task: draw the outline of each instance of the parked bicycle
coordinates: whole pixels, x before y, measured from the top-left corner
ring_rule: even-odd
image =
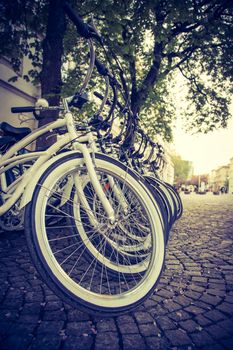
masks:
[[[120,149],[114,145],[110,132],[113,121],[112,117],[117,105],[117,83],[96,59],[92,39],[102,41],[96,29],[86,24],[74,13],[70,7],[66,6],[66,12],[75,24],[80,35],[86,38],[90,47],[89,67],[82,88],[74,96],[63,99],[62,106],[13,107],[11,112],[18,113],[33,112],[36,118],[44,111],[60,110],[59,119],[32,132],[26,128],[14,128],[6,124],[1,127],[5,134],[1,139],[0,176],[1,185],[0,200],[0,220],[2,228],[10,230],[20,229],[24,226],[26,239],[31,257],[42,278],[53,291],[65,301],[90,313],[111,316],[130,311],[141,304],[154,290],[162,271],[165,255],[165,243],[168,237],[169,226],[173,219],[171,210],[169,221],[165,206],[169,202],[165,196],[173,198],[174,194],[167,195],[168,187],[154,179],[156,186],[152,186],[134,161],[142,153],[134,151],[127,152],[125,147],[124,158],[122,151],[129,139],[129,119],[125,118],[123,129],[117,137],[124,138]],[[99,111],[86,123],[76,123],[70,109],[72,106],[78,107],[85,102],[81,93],[89,82],[94,65],[112,87],[114,98],[110,105],[110,111],[105,120],[99,119],[100,111],[108,102],[108,88],[104,97]],[[48,132],[53,132],[60,136],[54,144],[44,151],[25,151],[26,147]],[[114,149],[113,156],[109,155],[106,143],[110,143]],[[100,133],[101,129],[107,131],[104,136]],[[152,159],[152,155],[146,159],[149,164]],[[130,111],[127,116],[133,118]]]

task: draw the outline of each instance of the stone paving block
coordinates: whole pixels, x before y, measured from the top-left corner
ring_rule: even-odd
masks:
[[[221,346],[223,345],[217,344],[212,344],[208,346],[205,346],[201,349],[204,350],[225,350],[225,347]]]
[[[162,350],[171,349],[171,348],[168,341],[165,337],[147,337],[146,339],[147,349],[150,350]]]
[[[163,297],[167,299],[171,298],[172,296],[173,298],[174,293],[171,291],[164,289],[162,289],[158,291],[157,294],[158,295]]]
[[[119,348],[119,340],[118,336],[116,332],[107,332],[105,333],[97,333],[95,341],[95,349],[98,350],[103,350],[101,349],[108,350],[118,350]]]
[[[130,335],[126,334],[128,335],[123,335],[122,339],[123,345],[123,349],[132,350],[146,350],[147,347],[145,341],[141,335],[137,334],[133,335]]]
[[[213,323],[212,322],[209,318],[207,318],[202,315],[197,315],[195,318],[196,322],[201,326],[204,327],[209,325]]]
[[[171,313],[168,314],[168,317],[175,321],[180,322],[178,321],[186,320],[191,318],[191,315],[183,310],[181,310]]]
[[[17,299],[11,299],[5,298],[3,302],[2,303],[2,307],[10,309],[19,309],[23,304],[23,298]]]
[[[14,335],[9,336],[3,340],[0,345],[1,345],[1,350],[26,350],[32,341],[33,337],[30,333],[30,335],[26,334],[19,333],[15,333]]]
[[[151,315],[147,312],[134,312],[134,315],[138,323],[142,324],[145,323],[153,322],[154,320]]]
[[[194,276],[199,277],[200,276],[201,278],[202,274],[200,271],[191,271],[193,270],[187,271],[188,270],[184,271],[184,275],[193,277]]]
[[[176,329],[177,327],[176,323],[173,321],[167,316],[162,316],[157,319],[157,323],[159,326],[163,331],[171,329]]]
[[[130,315],[124,315],[116,317],[116,320],[119,325],[121,324],[122,325],[126,323],[135,323],[134,318]]]
[[[18,318],[19,316],[19,311],[17,310],[7,309],[3,308],[5,309],[0,310],[0,319],[2,322],[7,321],[9,322]]]
[[[207,278],[205,277],[200,276],[202,277],[198,277],[194,276],[193,278],[192,276],[192,281],[195,282],[202,282],[206,284],[207,282]]]
[[[204,330],[200,331],[199,332],[190,334],[190,336],[193,342],[196,346],[200,347],[212,344],[215,342],[213,338]]]
[[[226,291],[224,290],[210,288],[206,289],[206,291],[207,293],[215,296],[224,297],[226,295]]]
[[[189,291],[185,291],[185,296],[189,297],[190,298],[194,301],[197,300],[201,297],[201,293],[191,290],[187,290]]]
[[[221,314],[223,313],[219,311],[215,309],[216,310],[212,310],[205,313],[204,316],[215,322],[220,321],[218,320],[223,320],[225,318],[224,314]]]
[[[92,349],[94,341],[92,336],[83,337],[69,336],[65,340],[62,349],[65,350],[88,350]],[[115,350],[114,348],[113,346],[113,350]],[[48,349],[51,350],[53,349]]]
[[[45,295],[46,302],[53,302],[58,301],[59,303],[60,299],[60,298],[55,295],[52,291],[45,286],[43,286],[43,288]]]
[[[230,315],[233,315],[233,304],[231,304],[227,302],[224,302],[222,303],[215,308],[221,311]]]
[[[41,307],[40,303],[25,303],[23,306],[21,311],[20,312],[21,315],[26,314],[24,315],[28,314],[30,315],[33,314],[39,314],[41,309]]]
[[[191,313],[191,314],[196,315],[204,313],[206,311],[202,308],[198,307],[194,305],[190,305],[190,306],[184,308],[185,311]]]
[[[200,300],[195,301],[195,306],[196,306],[205,310],[211,310],[212,308],[212,306],[211,305],[204,302],[199,299]]]
[[[233,274],[233,265],[221,265],[223,266],[219,266],[222,271],[231,271]]]
[[[183,286],[181,278],[180,280],[176,282],[175,280],[170,281],[170,286],[176,290],[180,290]]]
[[[233,276],[225,275],[226,286],[227,285],[228,287],[228,284],[232,285],[233,283]]]
[[[217,296],[213,296],[209,294],[203,294],[200,299],[202,301],[208,304],[215,306],[219,304],[222,300],[222,298]]]
[[[221,321],[216,324],[221,327],[225,330],[226,330],[231,334],[233,335],[233,319],[228,319]]]
[[[43,333],[58,334],[63,329],[64,325],[64,321],[43,321],[45,322],[40,322],[38,325],[37,334]]]
[[[15,323],[4,322],[3,323],[1,319],[0,321],[0,339],[2,339],[6,337],[7,335],[11,333],[11,330],[14,324]]]
[[[175,296],[173,299],[175,302],[182,306],[186,306],[190,305],[190,304],[192,301],[192,299],[187,297],[184,295],[177,295],[179,296]]]
[[[21,323],[28,324],[37,324],[39,319],[39,314],[23,314],[19,316],[19,319]]]
[[[210,326],[209,326],[204,329],[213,337],[213,338],[217,340],[219,339],[226,338],[230,337],[230,333],[225,329],[221,327],[217,324],[215,324]]]
[[[45,299],[44,298],[43,294],[39,291],[34,291],[32,292],[27,292],[25,295],[25,301],[30,303],[31,302],[41,302]]]
[[[219,284],[225,284],[223,278],[222,277],[218,279],[216,278],[211,278],[209,279],[209,283],[213,283],[217,284],[221,283]]]
[[[66,319],[66,315],[64,311],[60,310],[55,310],[57,311],[45,311],[43,315],[43,320],[48,321],[52,321],[61,320],[65,321]]]
[[[97,331],[100,332],[111,331],[116,332],[117,328],[116,329],[116,325],[113,319],[108,319],[104,320],[101,320],[101,321],[97,323]]]
[[[6,298],[11,300],[19,298],[20,299],[21,299],[23,294],[21,290],[13,288],[12,286],[11,288],[9,288],[6,294]]]
[[[228,283],[226,286],[226,292],[233,291],[233,283],[231,284]]]
[[[177,303],[171,300],[164,300],[163,304],[166,309],[170,312],[176,311],[182,308],[181,307],[178,303]]]
[[[146,300],[143,304],[143,305],[146,310],[150,310],[150,308],[153,308],[155,303],[155,299],[150,298]],[[161,300],[163,299],[162,297]]]
[[[123,324],[118,323],[118,326],[121,334],[137,334],[139,331],[139,329],[135,322],[132,322]]]
[[[153,323],[149,323],[147,324],[139,324],[139,330],[142,336],[146,337],[157,336],[161,333],[161,331],[157,326],[157,325]]]
[[[169,340],[173,347],[174,346],[183,346],[191,344],[191,340],[185,331],[179,329],[177,330],[169,330],[165,331],[165,335]]]
[[[82,321],[86,321],[90,320],[90,316],[88,314],[81,311],[77,309],[69,309],[67,314],[67,318],[68,322],[72,321],[77,322]]]
[[[63,306],[63,303],[60,301],[53,301],[46,303],[46,304],[44,308],[45,311],[54,311],[61,310]]]
[[[166,309],[160,305],[155,305],[154,307],[150,309],[150,315],[151,315],[153,319],[155,319],[161,316],[168,314],[168,310]]]
[[[190,319],[190,320],[183,321],[179,322],[179,326],[183,329],[189,333],[197,331],[197,329],[201,326],[193,320]]]
[[[57,336],[50,337],[52,336],[48,334],[44,334],[39,338],[35,338],[29,347],[29,350],[43,350],[48,349],[59,350],[61,343],[61,339]]]
[[[155,303],[163,301],[163,297],[161,297],[157,295],[152,295],[152,296],[153,301],[157,302]],[[153,305],[154,307],[154,304]]]
[[[67,335],[78,336],[76,337],[82,336],[93,335],[93,331],[90,322],[69,322],[66,327],[66,333]]]
[[[227,339],[222,339],[221,342],[224,346],[224,348],[228,350],[232,350],[232,343],[233,345],[232,337]]]
[[[225,291],[226,289],[226,284],[224,283],[209,283],[209,289],[214,289],[222,291]]]
[[[189,266],[185,265],[185,268],[188,270],[194,271],[198,271],[201,272],[201,267],[199,266]],[[199,278],[198,276],[197,278]]]

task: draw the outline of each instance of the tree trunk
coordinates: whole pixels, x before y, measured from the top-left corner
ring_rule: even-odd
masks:
[[[50,106],[54,106],[59,105],[60,101],[62,83],[61,72],[63,48],[63,39],[65,32],[65,16],[63,8],[64,0],[50,0],[49,3],[48,18],[47,25],[46,36],[43,42],[43,60],[41,76],[41,87],[42,97],[48,100]],[[37,149],[40,150],[47,148],[56,141],[56,136],[49,133],[38,139],[37,144]],[[56,120],[58,116],[58,112],[44,112],[43,117],[44,117],[39,123],[39,127]]]
[[[132,90],[131,99],[131,108],[134,114],[139,114],[142,108],[152,89],[155,87],[158,80],[159,73],[161,65],[163,48],[163,43],[161,42],[159,43],[155,43],[154,48],[154,54],[152,66],[150,68],[142,83],[140,88],[137,90]]]

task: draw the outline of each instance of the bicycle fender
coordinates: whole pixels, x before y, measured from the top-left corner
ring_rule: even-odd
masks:
[[[80,152],[76,151],[67,151],[65,152],[60,154],[50,159],[42,165],[42,166],[36,173],[32,180],[29,182],[22,195],[22,197],[20,201],[20,209],[21,209],[27,205],[32,199],[35,188],[40,178],[49,167],[57,161],[63,158],[63,157],[67,157],[67,155],[77,153],[77,157],[80,158]]]

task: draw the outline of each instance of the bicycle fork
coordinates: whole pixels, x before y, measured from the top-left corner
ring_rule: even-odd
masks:
[[[100,200],[109,219],[110,223],[115,223],[115,217],[114,210],[112,206],[108,200],[104,192],[98,179],[90,153],[86,145],[78,142],[74,144],[74,149],[78,150],[83,154],[84,162],[87,168],[89,177],[92,184],[96,193]],[[93,212],[90,207],[84,193],[81,183],[80,175],[76,174],[74,176],[74,182],[76,189],[77,193],[82,204],[89,218],[91,223],[94,227],[98,226],[98,222],[95,217]],[[77,134],[72,115],[70,112],[66,112],[65,118],[67,123],[67,128],[71,137],[71,139],[75,139],[77,136]]]
[[[96,172],[94,166],[90,153],[86,145],[82,144],[78,144],[74,147],[82,153],[87,170],[89,180],[91,183],[108,217],[111,224],[115,223],[115,215],[114,210],[112,206],[107,198],[101,185]],[[87,214],[91,224],[95,227],[98,227],[98,222],[89,204],[83,189],[84,189],[85,175],[83,178],[82,174],[73,174],[73,181],[79,200]]]

